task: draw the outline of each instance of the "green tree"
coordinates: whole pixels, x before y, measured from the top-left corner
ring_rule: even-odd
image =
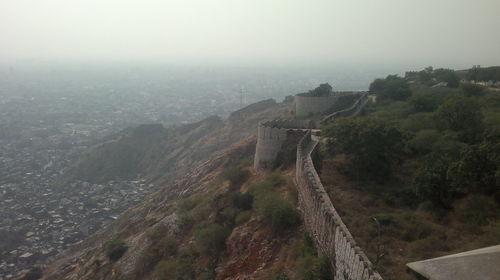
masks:
[[[287,230],[296,227],[300,223],[300,219],[297,212],[292,204],[288,201],[282,198],[278,194],[269,193],[257,203],[257,208],[258,212],[265,222],[271,225],[275,230],[280,231]]]
[[[403,135],[401,131],[382,120],[377,118],[369,117],[370,118],[347,119],[340,119],[327,126],[323,130],[323,135],[327,137],[326,150],[330,156],[340,153],[346,154],[350,165],[355,169],[360,177],[368,179],[383,179],[389,176],[393,165],[402,154],[407,137]]]
[[[437,81],[444,82],[446,82],[448,87],[450,87],[454,88],[459,86],[460,84],[460,79],[453,69],[448,69],[438,68],[440,69],[436,69],[433,71],[433,75]]]
[[[194,235],[196,243],[202,252],[208,255],[216,255],[220,252],[225,249],[225,242],[230,233],[228,229],[218,224],[205,222],[198,225]]]
[[[390,99],[400,101],[406,100],[410,95],[411,97],[411,92],[407,81],[403,78],[396,75],[390,75],[383,79],[377,79],[371,83],[369,88],[370,92],[377,94],[378,97],[382,99]]]
[[[422,70],[417,73],[417,77],[418,81],[424,83],[430,81],[433,77],[433,68],[430,66]]]
[[[483,116],[481,112],[479,103],[474,98],[459,97],[455,97],[449,99],[441,105],[439,107],[436,112],[438,120],[443,124],[445,128],[458,132],[459,132],[461,140],[468,143],[474,142],[482,130],[483,126]]]
[[[459,160],[450,165],[449,175],[452,179],[452,184],[456,187],[467,190],[469,192],[477,192],[489,195],[491,195],[500,188],[500,141],[490,142],[484,141],[483,143],[468,146],[462,149]]]
[[[236,167],[231,167],[223,171],[222,176],[227,180],[233,185],[237,185],[241,184],[248,178],[249,174],[248,170],[247,170],[240,166],[234,166]]]
[[[428,200],[435,206],[441,208],[450,209],[453,201],[458,197],[466,193],[466,190],[453,184],[453,180],[449,175],[449,166],[454,162],[454,158],[449,154],[441,152],[433,152],[424,157],[420,162],[418,170],[414,175],[414,185],[416,194],[423,200]]]
[[[461,86],[462,90],[466,96],[480,96],[484,95],[485,91],[485,89],[483,86],[471,83],[463,83]]]
[[[310,90],[309,93],[310,96],[314,96],[318,97],[321,96],[325,96],[331,94],[333,89],[331,85],[327,83],[323,83],[325,84],[320,84],[318,87],[313,90]]]
[[[410,103],[414,112],[432,112],[436,110],[438,108],[439,104],[439,100],[437,96],[433,94],[429,93],[425,93],[427,94],[423,94],[413,95],[409,100]]]
[[[116,261],[121,258],[128,248],[126,244],[123,240],[119,239],[115,239],[110,241],[105,244],[105,250],[106,254],[111,261]]]
[[[308,272],[306,274],[304,278],[307,280],[330,280],[332,279],[332,275],[330,267],[330,260],[328,256],[327,255],[323,255],[318,258],[317,259],[312,269]]]

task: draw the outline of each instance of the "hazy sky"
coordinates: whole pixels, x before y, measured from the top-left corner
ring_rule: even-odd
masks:
[[[127,62],[206,63],[254,63],[258,64],[309,63],[353,63],[427,65],[447,66],[500,65],[500,0],[213,0],[0,0],[0,61],[44,60],[98,62],[123,61]]]

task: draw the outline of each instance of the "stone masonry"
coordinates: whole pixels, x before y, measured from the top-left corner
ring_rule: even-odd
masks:
[[[352,236],[334,207],[320,180],[319,176],[314,167],[311,155],[315,152],[319,142],[309,130],[299,142],[297,148],[296,171],[296,183],[298,188],[299,198],[299,206],[303,215],[305,226],[313,238],[319,251],[330,256],[332,272],[335,280],[369,280],[382,279],[380,275],[374,270],[372,265],[365,254],[356,244]]]
[[[297,139],[296,173],[295,178],[299,196],[299,204],[306,228],[314,240],[319,251],[329,256],[334,280],[382,280],[381,276],[374,269],[372,264],[362,250],[356,244],[354,239],[337,212],[323,186],[313,163],[312,156],[317,150],[319,142],[318,138],[319,130],[313,129],[313,125],[308,121],[275,120],[259,124],[257,145],[254,163],[255,168],[267,168],[272,165],[283,145],[293,145]],[[358,115],[366,104],[372,99],[367,93],[363,93],[361,97],[349,108],[329,115],[320,122],[324,123],[338,117],[353,117]]]

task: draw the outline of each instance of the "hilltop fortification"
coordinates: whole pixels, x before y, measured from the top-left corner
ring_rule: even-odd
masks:
[[[382,279],[374,269],[372,264],[361,248],[357,246],[353,237],[337,212],[323,186],[312,160],[312,154],[316,152],[319,142],[318,136],[320,131],[314,127],[312,122],[295,120],[274,120],[259,124],[256,151],[254,159],[254,167],[258,169],[272,166],[277,157],[278,153],[290,145],[296,146],[296,163],[295,180],[299,195],[299,205],[307,231],[311,234],[319,251],[329,256],[334,280],[340,280],[354,279],[367,280]],[[315,97],[297,95],[295,100],[297,109],[296,113],[311,114],[321,113],[332,105],[338,97],[331,95]],[[335,112],[322,119],[323,123],[338,117],[350,117],[357,116],[371,99],[366,91],[362,93],[356,92],[361,95],[352,105],[346,109]],[[355,94],[351,92],[345,94]]]
[[[258,136],[254,161],[254,167],[257,169],[268,168],[272,166],[283,146],[296,145],[308,130],[314,128],[314,122],[305,120],[282,120],[281,119],[258,123]]]

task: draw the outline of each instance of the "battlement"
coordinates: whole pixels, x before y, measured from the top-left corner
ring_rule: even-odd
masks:
[[[343,280],[352,279],[369,280],[382,279],[378,272],[375,271],[372,264],[361,248],[357,246],[354,239],[337,212],[323,186],[314,166],[311,155],[316,151],[318,145],[318,141],[314,140],[310,130],[302,137],[297,146],[296,173],[296,182],[299,194],[299,206],[303,214],[305,225],[315,242],[318,248],[321,252],[330,256],[331,266],[335,280]]]
[[[313,238],[319,251],[330,256],[332,272],[335,280],[348,280],[352,279],[369,280],[382,280],[380,276],[374,269],[372,264],[362,250],[356,244],[354,239],[334,207],[327,193],[313,164],[312,155],[317,152],[319,131],[311,121],[278,119],[259,123],[258,134],[254,164],[255,169],[271,167],[282,149],[286,147],[296,147],[296,183],[299,195],[299,204],[306,228]],[[322,119],[322,124],[338,117],[357,116],[368,102],[374,99],[366,92],[362,92],[360,98],[350,107],[344,110],[338,111]],[[332,97],[314,97],[296,96],[296,101],[302,98],[315,98],[314,101]],[[361,92],[347,92],[346,94],[358,94]]]
[[[314,122],[303,120],[289,120],[277,119],[272,121],[261,122],[258,127],[258,132],[256,150],[254,160],[254,167],[257,169],[267,168],[272,166],[283,146],[286,141],[286,145],[296,145],[300,139],[305,133],[307,131],[314,128]]]

